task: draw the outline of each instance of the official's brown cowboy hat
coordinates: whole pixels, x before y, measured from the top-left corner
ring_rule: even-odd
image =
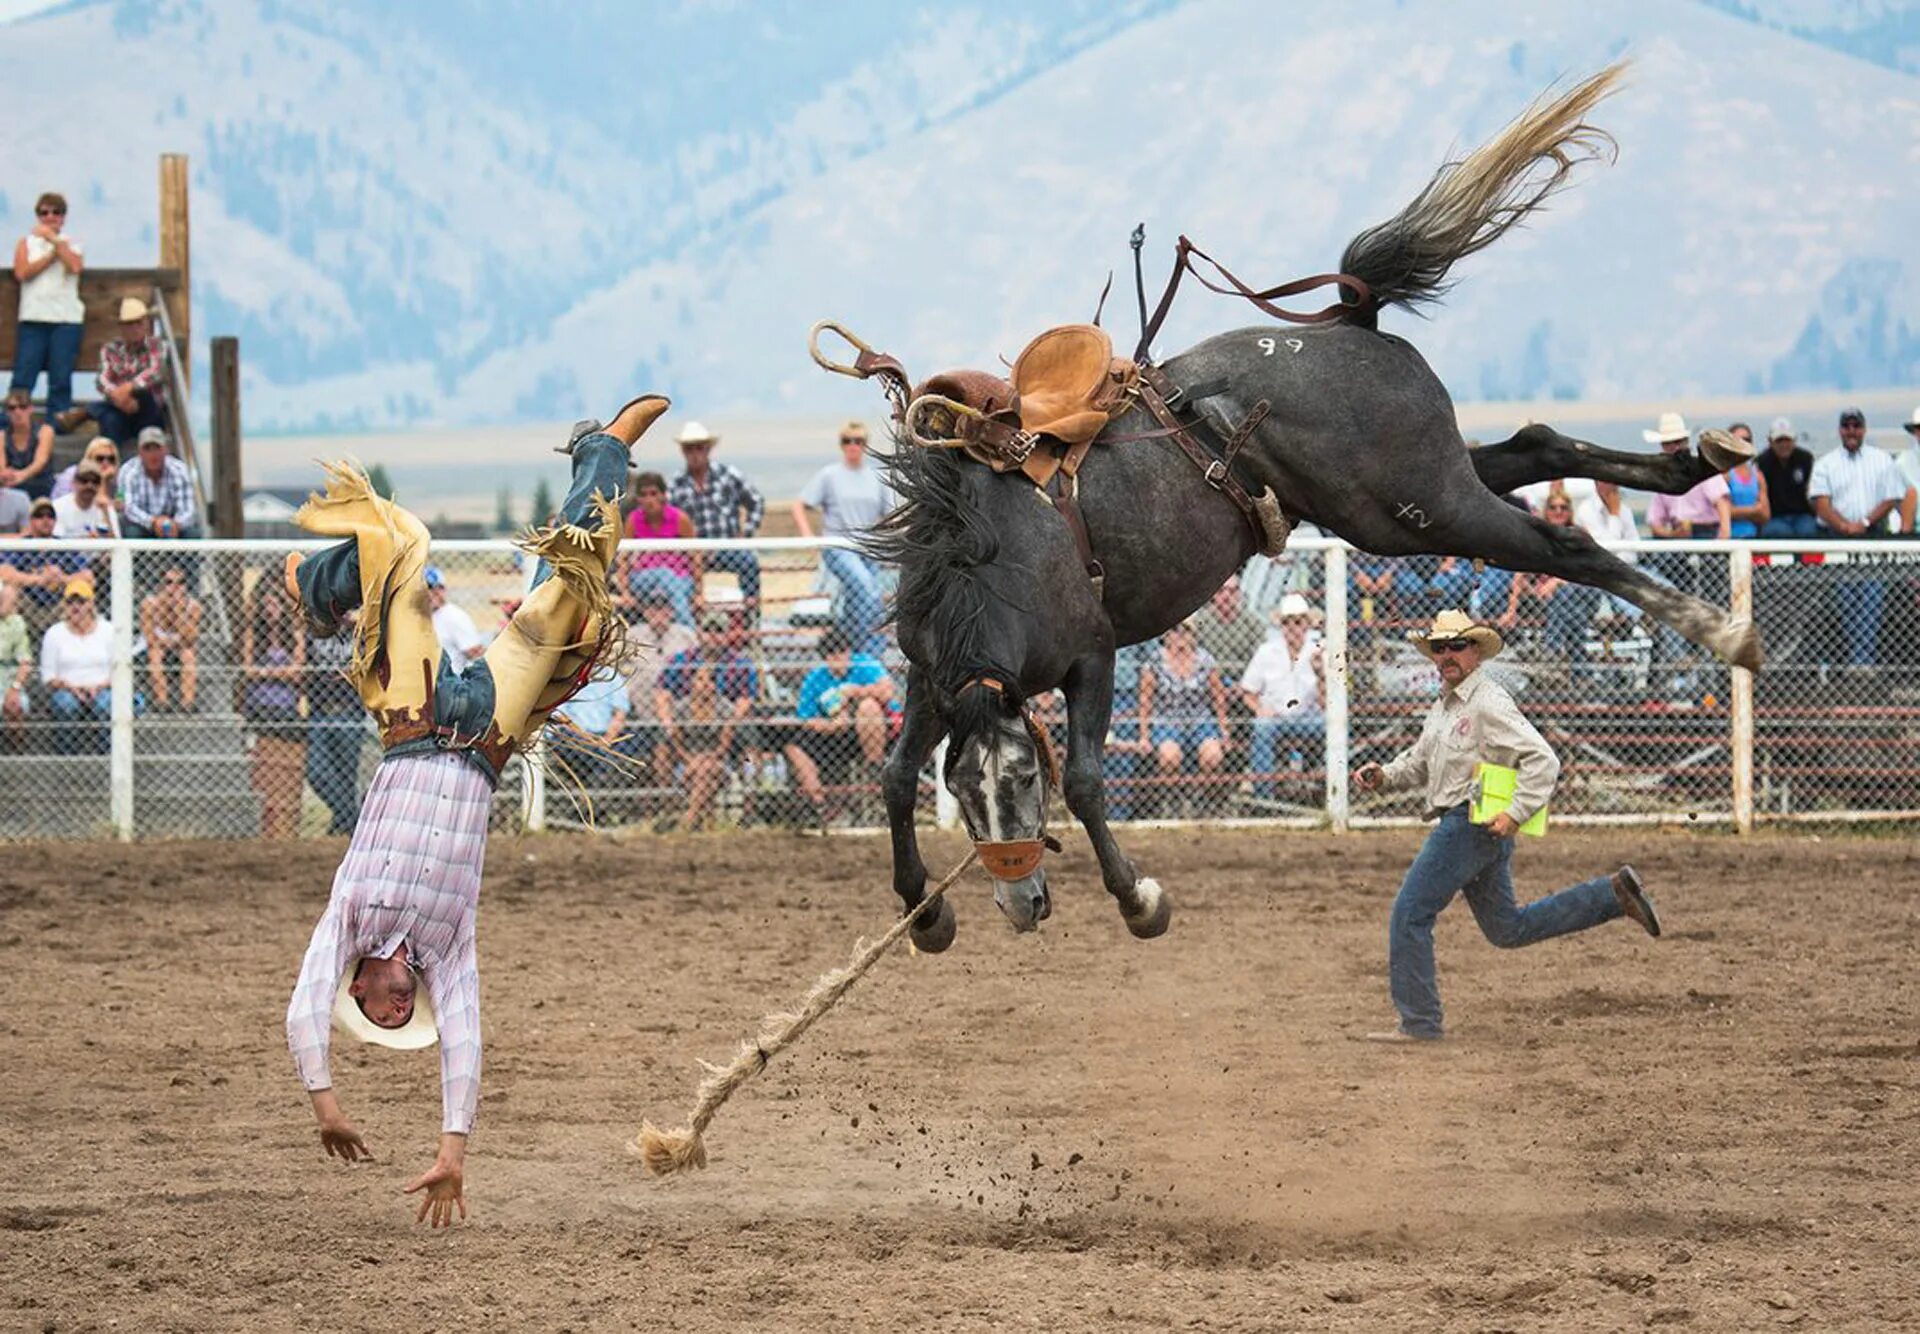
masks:
[[[1491,626],[1474,620],[1466,612],[1450,609],[1439,612],[1429,630],[1409,632],[1407,638],[1417,649],[1430,658],[1434,657],[1433,644],[1459,639],[1475,643],[1483,661],[1497,656],[1504,649],[1504,642],[1498,631]]]

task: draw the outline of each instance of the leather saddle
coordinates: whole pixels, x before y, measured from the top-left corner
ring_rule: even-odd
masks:
[[[1087,449],[1108,423],[1133,404],[1140,370],[1133,361],[1115,356],[1109,334],[1094,324],[1072,324],[1049,329],[1032,340],[1014,361],[1009,378],[985,370],[954,370],[935,375],[913,390],[905,427],[916,445],[961,448],[974,458],[1003,473],[1018,468],[1043,489],[1063,467],[1071,479]]]

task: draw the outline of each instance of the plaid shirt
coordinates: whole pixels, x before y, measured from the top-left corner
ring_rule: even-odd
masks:
[[[328,1058],[332,1012],[340,979],[359,958],[390,958],[402,942],[422,969],[439,1034],[444,1132],[469,1134],[478,1102],[481,1053],[475,924],[493,790],[485,775],[458,754],[439,752],[389,757],[376,770],[350,847],[338,870],[328,906],[313,933],[287,1013],[288,1044],[305,1086],[310,1091],[332,1087]]]
[[[163,459],[162,476],[157,480],[149,477],[138,458],[119,469],[120,482],[119,495],[125,519],[143,527],[150,527],[156,515],[166,515],[185,524],[194,523],[196,511],[189,473],[184,463],[169,455]]]
[[[156,337],[148,336],[135,345],[119,337],[106,343],[101,351],[101,368],[98,379],[102,389],[121,386],[152,391],[157,396],[163,393],[163,363],[160,343]]]
[[[765,503],[763,496],[738,471],[723,463],[710,463],[707,488],[699,488],[689,473],[683,471],[669,484],[668,501],[691,516],[697,536],[710,539],[752,537],[764,519]],[[746,509],[746,521],[741,521],[741,509]]]

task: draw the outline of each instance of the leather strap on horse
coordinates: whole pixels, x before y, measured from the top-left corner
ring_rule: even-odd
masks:
[[[1077,502],[1077,472],[1080,461],[1091,446],[1091,441],[1068,449],[1060,467],[1042,491],[1067,525],[1097,601],[1103,601],[1105,572],[1103,564],[1094,555],[1090,534],[1084,515]]]
[[[1231,466],[1234,458],[1270,410],[1266,400],[1260,401],[1230,437],[1223,457],[1216,457],[1194,438],[1190,425],[1176,417],[1173,405],[1182,401],[1183,394],[1160,367],[1143,363],[1140,376],[1140,398],[1155,418],[1167,428],[1166,433],[1201,471],[1208,484],[1228,498],[1241,512],[1253,530],[1257,542],[1265,545],[1265,530],[1253,499],[1232,475]]]
[[[1244,298],[1271,317],[1288,323],[1313,324],[1345,320],[1372,326],[1377,306],[1367,282],[1348,274],[1322,274],[1263,289],[1252,289],[1183,235],[1178,238],[1173,268],[1157,307],[1144,323],[1133,360],[1145,366],[1153,341],[1168,314],[1183,276],[1191,270],[1199,283],[1216,293]],[[1294,312],[1278,306],[1274,301],[1331,285],[1342,290],[1342,300],[1315,312]],[[1209,279],[1192,264],[1195,257],[1211,266],[1229,284],[1225,287]]]

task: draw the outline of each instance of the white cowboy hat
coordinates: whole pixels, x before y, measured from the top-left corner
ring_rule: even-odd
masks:
[[[1920,406],[1916,406],[1909,418],[1903,425],[1907,431],[1920,434]]]
[[[356,958],[347,967],[337,988],[332,1020],[336,1030],[361,1041],[401,1050],[414,1050],[433,1045],[437,1040],[437,1026],[423,977],[416,988],[413,1011],[407,1023],[397,1028],[384,1028],[369,1020],[349,991],[360,962]]]
[[[681,428],[676,437],[676,443],[683,445],[691,443],[714,443],[720,438],[697,420],[689,420]]]
[[[1272,613],[1272,620],[1276,624],[1284,620],[1297,617],[1306,619],[1312,623],[1317,624],[1323,619],[1322,613],[1311,605],[1302,595],[1296,592],[1290,592],[1284,595]]]
[[[1496,656],[1504,649],[1504,640],[1493,626],[1474,621],[1466,612],[1450,609],[1439,612],[1429,630],[1408,632],[1407,639],[1421,652],[1430,658],[1435,656],[1430,644],[1456,639],[1466,639],[1476,644],[1483,662]]]
[[[144,301],[137,297],[124,297],[119,305],[118,320],[123,323],[144,320],[150,316],[150,309]]]
[[[1668,411],[1661,414],[1655,430],[1642,430],[1643,438],[1647,444],[1660,444],[1672,441],[1684,441],[1690,439],[1690,432],[1681,413]]]

